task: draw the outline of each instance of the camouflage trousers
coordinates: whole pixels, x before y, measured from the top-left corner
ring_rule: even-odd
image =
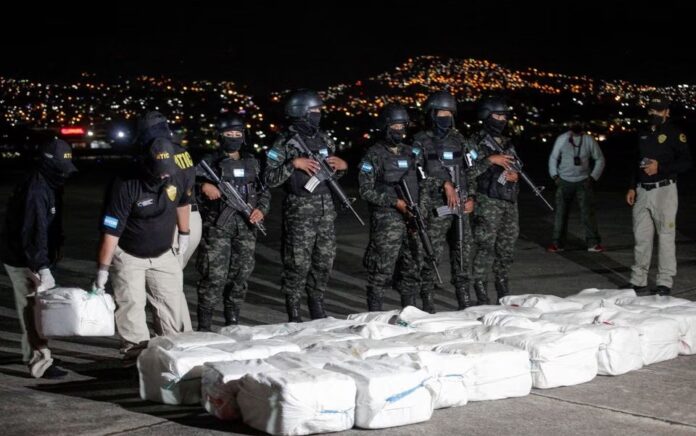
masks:
[[[451,282],[456,288],[462,287],[469,279],[470,256],[472,243],[472,237],[471,228],[468,215],[464,215],[463,229],[464,233],[463,242],[463,263],[464,269],[461,268],[460,259],[460,253],[457,238],[457,224],[456,217],[452,216],[438,217],[432,212],[428,216],[428,233],[431,241],[438,266],[439,266],[445,249],[449,249],[450,260]],[[429,262],[424,262],[421,274],[422,278],[421,294],[425,294],[430,293],[434,290],[436,277],[432,264]]]
[[[249,227],[245,219],[236,213],[223,229],[207,223],[204,225],[202,241],[199,246],[196,267],[201,275],[198,285],[198,306],[204,309],[213,310],[222,296],[225,309],[237,306],[245,299],[247,288],[247,281],[254,268],[255,262],[254,256],[256,241],[256,230]]]
[[[497,280],[507,278],[511,266],[513,262],[514,246],[519,234],[519,217],[517,204],[503,200],[492,199],[485,195],[479,193],[473,219],[473,232],[476,249],[472,270],[472,278],[477,281],[486,281],[491,268]]]
[[[364,256],[363,263],[368,272],[367,294],[381,299],[385,291],[391,287],[393,277],[393,287],[403,296],[415,295],[420,287],[420,272],[422,264],[421,253],[421,245],[417,233],[407,228],[406,222],[401,214],[395,210],[378,210],[372,212],[370,219],[370,239]]]
[[[334,223],[337,216],[330,193],[308,197],[288,196],[283,204],[283,236],[281,253],[283,266],[281,285],[281,292],[285,295],[299,300],[303,290],[310,299],[321,299],[325,293],[336,252],[336,240]]]

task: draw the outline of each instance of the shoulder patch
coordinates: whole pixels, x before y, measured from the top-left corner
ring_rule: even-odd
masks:
[[[365,173],[368,173],[372,172],[373,168],[372,164],[368,163],[370,162],[363,161],[360,166],[360,170]]]
[[[267,157],[272,160],[277,161],[281,160],[280,159],[280,154],[274,147],[267,152]]]
[[[103,226],[113,229],[116,229],[118,226],[119,220],[113,216],[105,215],[103,219]]]
[[[683,133],[682,132],[679,136],[679,138],[680,142],[685,143],[687,142],[687,138],[685,134]]]
[[[412,150],[413,155],[415,156],[419,156],[422,152],[421,148],[419,147],[413,147]]]
[[[660,134],[658,137],[658,141],[660,144],[664,143],[667,139],[667,135],[663,134]]]

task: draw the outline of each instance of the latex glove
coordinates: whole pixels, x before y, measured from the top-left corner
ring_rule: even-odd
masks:
[[[96,277],[92,285],[92,291],[90,292],[97,293],[103,293],[103,292],[108,281],[109,273],[108,269],[104,269],[100,268],[97,273]]]
[[[42,292],[54,288],[56,285],[55,279],[53,277],[51,272],[49,268],[45,268],[38,271],[39,283],[36,290],[38,292]]]
[[[184,255],[189,245],[190,239],[190,234],[185,234],[179,233],[178,236],[178,255]]]

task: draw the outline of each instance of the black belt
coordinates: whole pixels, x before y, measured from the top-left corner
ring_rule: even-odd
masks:
[[[662,187],[670,185],[677,182],[675,181],[677,180],[669,179],[665,179],[660,181],[652,183],[639,183],[639,186],[648,191],[649,191],[653,189]]]
[[[192,204],[191,207],[191,212],[198,212],[199,210],[199,208],[198,204]]]

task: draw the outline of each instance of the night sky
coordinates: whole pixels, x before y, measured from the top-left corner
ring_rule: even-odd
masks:
[[[644,5],[634,1],[598,2],[556,2],[557,6],[529,6],[529,2],[479,1],[374,2],[290,2],[234,1],[198,7],[189,1],[176,6],[121,2],[96,6],[35,7],[3,14],[0,74],[46,80],[73,80],[81,70],[106,76],[152,74],[191,79],[233,80],[259,92],[295,87],[320,88],[334,83],[352,81],[393,68],[410,56],[428,54],[489,59],[514,68],[531,66],[567,73],[589,74],[598,78],[621,78],[648,84],[696,83],[696,52],[694,32],[696,14],[687,2],[652,1]]]

